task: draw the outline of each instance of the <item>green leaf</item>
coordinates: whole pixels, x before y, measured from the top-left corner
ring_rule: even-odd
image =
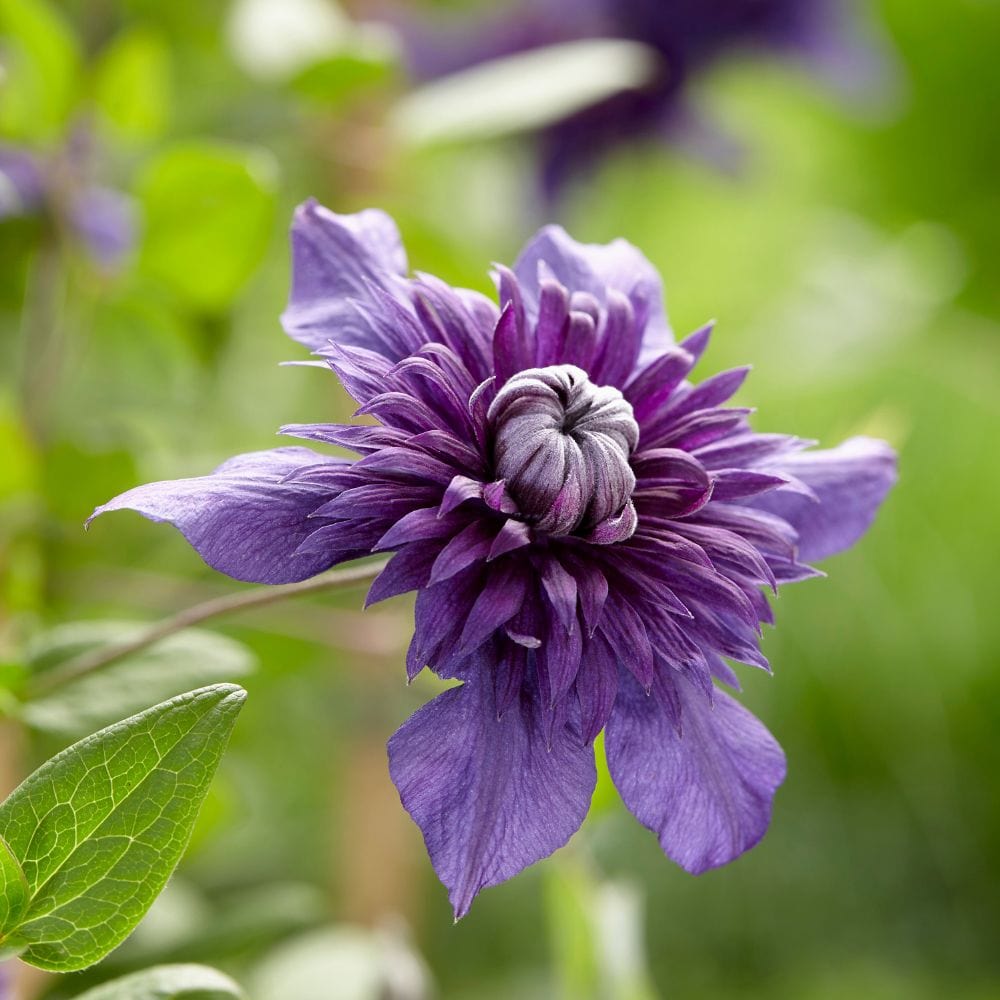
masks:
[[[656,994],[649,977],[645,955],[642,900],[636,888],[626,883],[602,879],[585,860],[570,849],[559,853],[545,872],[545,899],[556,972],[561,987],[560,994],[578,1000],[655,1000]]]
[[[102,54],[95,68],[94,93],[95,102],[103,117],[120,136],[138,140],[154,138],[162,133],[169,116],[171,98],[170,69],[170,51],[162,36],[146,27],[128,29],[118,35]]]
[[[4,57],[3,66],[4,73],[0,80],[0,127],[6,134],[33,139],[53,139],[61,133],[77,97],[77,81],[80,65],[78,44],[69,26],[55,9],[43,0],[3,0],[0,4],[0,40]]]
[[[29,900],[28,885],[21,867],[5,842],[0,838],[0,934],[17,925],[23,915]]]
[[[650,48],[635,42],[609,39],[573,42],[533,50],[490,62],[442,78],[417,89],[397,104],[392,123],[402,136],[415,145],[476,140],[541,128],[617,93],[646,84],[656,71],[660,59]]]
[[[255,670],[255,657],[244,644],[207,630],[189,629],[171,636],[112,665],[56,689],[52,693],[27,703],[21,710],[21,718],[34,729],[74,739],[130,715],[153,703],[204,685],[240,679]],[[28,649],[28,664],[36,677],[89,650],[126,642],[148,627],[134,622],[95,621],[63,624],[45,633]]]
[[[75,1000],[243,1000],[244,994],[236,983],[227,976],[216,970],[206,966],[191,964],[178,964],[151,968],[105,983],[79,996]]]
[[[357,95],[389,82],[393,77],[396,67],[388,53],[377,49],[360,49],[356,51],[344,51],[312,64],[295,76],[291,82],[292,89],[303,96],[328,106],[342,103]]]
[[[46,970],[67,972],[82,969],[100,960],[131,932],[162,889],[181,856],[246,694],[240,687],[220,684],[184,694],[110,727],[69,747],[29,776],[0,807],[0,834],[21,864],[31,898],[21,922],[5,943],[25,948],[21,960]]]
[[[275,205],[274,192],[276,170],[268,152],[208,142],[175,145],[149,164],[138,185],[144,211],[145,227],[141,264],[146,273],[165,283],[191,307],[210,312],[225,310],[263,257],[270,237]]]

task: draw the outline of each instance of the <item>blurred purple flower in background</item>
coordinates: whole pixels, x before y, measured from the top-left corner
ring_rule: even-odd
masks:
[[[91,258],[101,267],[112,268],[120,264],[133,247],[136,239],[136,217],[132,200],[121,192],[95,184],[91,178],[95,156],[92,137],[84,127],[74,129],[65,145],[54,152],[46,152],[0,143],[0,222],[11,217],[46,215],[52,218],[86,249]]]
[[[411,70],[417,79],[430,80],[494,59],[561,42],[600,37],[625,39],[643,43],[661,56],[660,69],[643,89],[623,91],[548,127],[540,136],[543,183],[547,194],[556,194],[566,183],[593,166],[612,146],[638,138],[653,137],[685,142],[713,154],[728,155],[734,143],[714,131],[690,106],[690,86],[702,72],[728,55],[755,52],[791,58],[845,92],[870,95],[884,68],[883,56],[865,35],[851,0],[530,0],[455,27],[454,18],[420,20],[411,14],[391,16],[401,28]]]
[[[425,667],[460,682],[417,711],[389,742],[390,771],[404,805],[422,829],[430,856],[460,918],[481,888],[501,882],[565,844],[586,816],[596,779],[593,741],[604,728],[611,775],[626,804],[676,862],[694,874],[725,864],[758,842],[768,826],[774,792],[785,776],[784,754],[768,730],[715,683],[739,688],[726,658],[768,670],[759,646],[760,624],[774,621],[763,590],[817,575],[807,564],[847,548],[864,533],[896,477],[894,452],[884,442],[856,437],[829,451],[809,451],[811,441],[750,430],[747,408],[725,406],[748,372],[742,367],[693,384],[687,379],[709,342],[708,327],[675,344],[665,316],[659,277],[638,250],[621,240],[603,246],[578,244],[557,226],[542,229],[510,269],[496,268],[500,305],[422,274],[412,279],[394,222],[378,210],[340,217],[311,202],[298,210],[293,227],[293,286],[284,324],[289,334],[323,358],[374,424],[288,426],[284,434],[348,448],[361,456],[353,461],[295,446],[237,456],[206,477],[145,485],[121,495],[94,513],[126,508],[175,525],[211,566],[240,580],[275,584],[307,578],[343,561],[387,550],[395,553],[369,589],[369,604],[415,589],[415,631],[406,662],[411,679]]]

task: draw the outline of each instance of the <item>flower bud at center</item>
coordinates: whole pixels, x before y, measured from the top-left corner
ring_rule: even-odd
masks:
[[[628,460],[640,437],[631,406],[616,388],[594,385],[583,370],[571,364],[524,370],[510,378],[497,394],[487,414],[493,437],[495,472],[503,481],[525,518],[539,530],[555,536],[589,532],[622,516],[627,507],[632,516],[626,537],[634,531],[634,513],[629,502],[636,482]]]

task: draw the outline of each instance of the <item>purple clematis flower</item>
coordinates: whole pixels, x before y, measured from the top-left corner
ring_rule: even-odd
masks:
[[[712,129],[690,106],[690,85],[708,69],[732,53],[757,52],[792,59],[841,90],[869,95],[885,64],[873,46],[862,37],[856,12],[847,0],[529,0],[512,4],[475,22],[419,21],[411,15],[397,15],[411,70],[417,79],[433,79],[493,59],[560,42],[599,37],[621,38],[643,43],[662,56],[660,71],[641,89],[619,93],[552,125],[539,136],[543,185],[548,194],[557,194],[569,180],[591,168],[612,146],[639,138],[656,137],[692,145],[714,156],[731,157],[734,143]]]
[[[786,774],[783,752],[765,727],[716,684],[739,687],[728,659],[768,669],[758,643],[761,623],[773,621],[764,589],[818,575],[804,560],[820,560],[853,544],[867,529],[896,476],[894,452],[881,441],[855,437],[832,451],[812,451],[801,438],[752,432],[746,408],[725,405],[747,375],[741,367],[694,384],[687,379],[709,342],[708,327],[675,344],[666,320],[659,278],[639,251],[621,239],[604,246],[578,244],[556,226],[533,237],[512,269],[496,267],[500,305],[422,274],[410,279],[398,231],[386,214],[372,210],[344,217],[307,202],[293,224],[293,288],[283,324],[290,335],[320,355],[375,424],[285,426],[284,434],[352,449],[354,461],[295,446],[238,456],[205,477],[139,486],[97,509],[95,514],[126,508],[175,525],[211,566],[240,580],[275,584],[304,579],[343,561],[386,550],[395,553],[369,589],[368,604],[415,589],[415,633],[405,663],[411,679],[427,665],[441,677],[461,681],[415,713],[389,741],[390,771],[404,805],[423,831],[430,857],[460,918],[481,888],[502,882],[567,842],[586,815],[596,779],[593,740],[604,729],[610,772],[626,804],[676,862],[694,874],[725,864],[759,842],[768,825],[773,795]]]
[[[119,265],[133,248],[136,238],[135,208],[131,198],[118,191],[92,183],[89,177],[93,143],[85,129],[79,127],[72,132],[63,149],[48,154],[0,143],[0,223],[6,218],[50,213],[86,250],[95,263],[104,268],[113,268]]]

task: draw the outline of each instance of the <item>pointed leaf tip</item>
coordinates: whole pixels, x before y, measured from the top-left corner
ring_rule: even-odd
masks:
[[[235,684],[216,684],[183,694],[81,740],[54,757],[25,780],[0,807],[0,834],[22,867],[29,900],[15,927],[9,927],[10,943],[24,948],[21,960],[49,971],[72,972],[96,963],[126,938],[145,914],[179,861],[247,693]]]

